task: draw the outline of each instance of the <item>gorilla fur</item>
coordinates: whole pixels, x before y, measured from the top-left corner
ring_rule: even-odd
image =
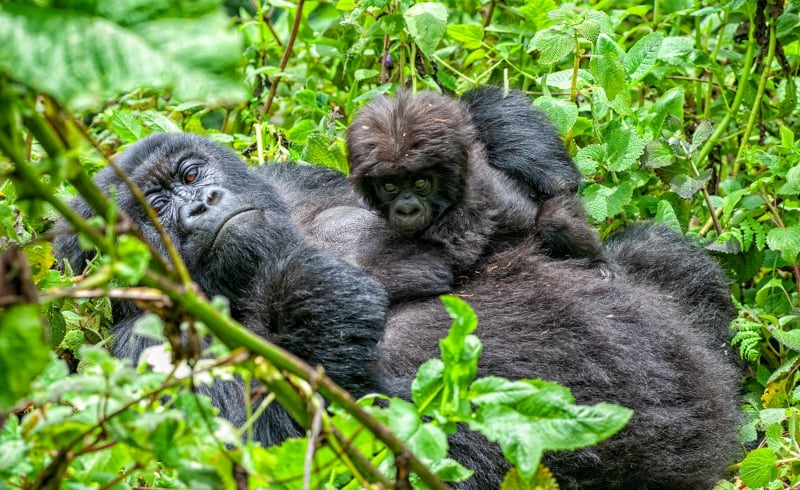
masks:
[[[530,105],[525,97],[515,93],[503,99],[496,88],[487,88],[467,96],[468,104],[433,92],[399,93],[395,99],[381,96],[368,103],[354,119],[347,136],[350,164],[350,179],[363,204],[386,221],[388,229],[396,233],[388,239],[399,252],[393,259],[415,258],[415,267],[435,270],[434,278],[441,279],[440,292],[450,291],[455,276],[468,273],[488,255],[511,246],[539,231],[543,249],[555,257],[579,257],[601,261],[602,251],[597,233],[588,226],[581,204],[573,194],[581,178],[554,129]],[[394,266],[380,254],[376,257],[363,256],[359,264],[373,275]],[[552,160],[538,157],[540,132],[548,145],[555,142],[558,150],[551,149]],[[548,206],[539,204],[545,192],[557,192],[557,201]],[[399,294],[391,289],[392,277],[381,277],[377,274],[394,300]],[[494,132],[473,124],[473,119],[498,126]],[[513,132],[517,116],[524,119],[521,128]],[[426,191],[417,196],[411,182]],[[565,229],[570,232],[571,239],[564,241]],[[401,295],[402,300],[419,296]]]
[[[499,375],[513,379],[537,377],[561,383],[570,388],[578,403],[613,402],[635,410],[633,418],[619,434],[593,448],[547,454],[544,460],[564,489],[707,489],[725,475],[726,465],[735,460],[739,375],[730,358],[711,340],[715,334],[702,327],[705,319],[689,316],[702,310],[681,305],[682,283],[674,284],[675,300],[632,276],[606,281],[574,260],[556,261],[537,252],[537,244],[524,244],[493,257],[479,275],[454,292],[468,300],[480,319],[476,334],[484,345],[478,376]],[[382,365],[396,378],[392,386],[405,386],[423,360],[438,354],[438,339],[446,336],[449,319],[437,299],[414,301],[391,309],[382,346],[389,359]],[[451,438],[451,455],[477,473],[458,488],[479,489],[498,488],[505,468],[498,448],[470,434],[460,432]],[[705,282],[704,291],[719,286],[716,265],[704,272],[697,271],[696,280]],[[721,321],[731,321],[730,308],[709,308],[703,311]],[[632,237],[619,237],[621,247]],[[640,246],[646,247],[650,238],[646,236]],[[651,229],[651,236],[659,236],[658,229]]]
[[[681,306],[683,282],[656,282],[631,273],[609,282],[586,268],[580,260],[556,260],[543,254],[535,236],[486,260],[485,268],[455,290],[471,302],[481,320],[477,333],[484,345],[479,375],[498,375],[513,379],[539,377],[568,385],[579,403],[615,402],[633,409],[634,417],[622,432],[593,448],[548,454],[545,460],[563,488],[710,488],[735,453],[738,376],[730,361],[708,339],[714,334],[693,325],[693,314],[719,315],[719,321],[730,319],[724,305],[702,309]],[[450,321],[437,298],[408,301],[391,307],[380,344],[386,301],[379,286],[347,264],[305,245],[281,196],[301,195],[298,186],[318,183],[300,166],[253,172],[228,151],[197,137],[172,134],[150,137],[127,150],[118,161],[160,210],[160,215],[193,277],[207,294],[228,294],[233,316],[249,328],[313,363],[321,363],[332,377],[356,395],[375,390],[408,397],[410,382],[421,362],[438,355],[438,339],[445,335]],[[458,487],[470,489],[498,488],[507,467],[498,447],[474,433],[460,431],[450,438],[451,456],[475,471],[475,475]],[[117,186],[117,201],[153,244],[159,243],[150,223],[111,170],[105,168],[94,179],[103,190]],[[255,437],[267,445],[300,431],[281,408],[272,404],[256,424]],[[238,425],[244,421],[244,397],[240,382],[216,382],[209,393],[223,415]],[[147,343],[131,333],[137,313],[115,311],[115,354],[134,358]],[[612,249],[620,261],[646,256],[649,241],[664,235],[643,233],[620,237]],[[79,249],[74,234],[56,239],[56,255],[70,258],[74,268],[80,268],[88,255]],[[708,291],[723,286],[712,263],[709,272],[697,271],[695,278]],[[94,214],[78,199],[72,204],[84,217]],[[641,240],[640,255],[615,252],[636,248],[628,240]],[[311,204],[294,215],[296,219],[316,212]],[[345,226],[359,222],[357,213]],[[321,210],[317,218],[336,209]],[[293,172],[302,178],[290,181]]]
[[[116,162],[144,192],[186,264],[192,278],[208,296],[223,295],[229,299],[232,316],[252,331],[293,352],[313,365],[324,364],[327,374],[356,396],[384,390],[375,365],[379,357],[377,344],[383,333],[387,300],[380,286],[345,261],[307,246],[275,188],[229,151],[199,137],[186,134],[160,134],[149,137],[128,148]],[[98,173],[93,181],[106,193],[116,187],[118,207],[127,213],[149,242],[163,252],[163,245],[141,206],[109,166]],[[133,334],[133,326],[142,313],[128,304],[115,306],[112,351],[116,356],[136,360],[151,341]],[[254,436],[264,444],[274,444],[302,432],[283,409],[272,403],[254,426]],[[216,382],[206,390],[225,418],[240,426],[246,419],[243,386],[239,381]],[[68,258],[73,269],[81,271],[93,253],[81,251],[74,233],[57,236],[53,247],[57,257]],[[75,199],[71,204],[84,218],[95,214],[82,199]]]

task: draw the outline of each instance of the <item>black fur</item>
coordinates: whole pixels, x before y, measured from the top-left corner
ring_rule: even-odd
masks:
[[[555,261],[523,245],[493,258],[482,274],[455,291],[473,305],[479,319],[478,335],[484,346],[479,375],[499,375],[511,378],[534,377],[557,381],[569,387],[579,403],[613,402],[634,409],[634,417],[624,431],[595,447],[578,451],[549,453],[544,460],[564,489],[708,489],[725,474],[726,465],[735,460],[739,376],[730,358],[709,341],[714,335],[694,325],[704,319],[689,316],[680,303],[666,298],[663,292],[633,278],[606,281],[573,260]],[[391,375],[410,381],[421,361],[438,354],[438,339],[444,336],[450,321],[438,299],[412,302],[392,309],[382,347],[389,357],[385,365]],[[453,457],[475,470],[475,476],[459,488],[479,489],[498,488],[505,468],[498,447],[469,434],[459,433],[451,439]],[[730,321],[730,307],[704,310],[721,321]],[[706,273],[706,287],[715,286],[718,268],[712,266]],[[676,283],[674,291],[683,294],[683,284]]]
[[[375,364],[379,357],[377,345],[384,328],[386,298],[380,286],[350,264],[306,245],[288,210],[271,183],[247,167],[235,154],[199,137],[186,134],[162,134],[149,137],[126,150],[116,162],[144,192],[152,204],[160,208],[159,217],[195,281],[207,295],[225,295],[230,301],[232,316],[254,332],[290,350],[312,364],[323,364],[328,375],[357,396],[382,390],[381,380],[376,374]],[[143,210],[109,167],[96,175],[95,182],[105,192],[116,186],[118,207],[125,211],[153,245],[164,248]],[[143,349],[153,343],[133,334],[133,326],[141,313],[129,306],[115,309],[113,353],[136,360]],[[257,440],[270,445],[301,432],[285,411],[275,404],[257,421],[254,430]],[[239,425],[245,421],[243,385],[238,381],[216,382],[207,392],[226,418]],[[55,255],[69,259],[74,270],[81,270],[92,253],[81,251],[74,234],[63,234],[55,240]],[[85,202],[77,198],[71,205],[85,217],[93,214]]]
[[[483,86],[467,92],[460,98],[467,106],[474,126],[480,130],[475,135],[486,148],[489,164],[509,174],[516,180],[527,184],[540,200],[559,195],[575,195],[582,181],[582,176],[564,146],[559,134],[543,113],[533,108],[530,100],[524,93],[512,90],[506,95],[501,87]]]

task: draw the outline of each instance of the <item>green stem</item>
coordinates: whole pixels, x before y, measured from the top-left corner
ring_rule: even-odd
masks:
[[[751,18],[748,36],[748,44],[740,77],[737,84],[737,91],[733,103],[711,136],[705,143],[699,152],[695,161],[698,168],[702,168],[702,164],[707,158],[711,151],[727,128],[734,116],[734,112],[737,111],[743,99],[750,73],[753,63],[756,45],[755,38],[755,24]],[[721,172],[721,180],[727,177],[723,172]]]
[[[776,27],[773,21],[769,28],[769,39],[768,52],[766,57],[763,61],[763,68],[756,94],[745,131],[741,138],[741,142],[735,159],[732,174],[734,177],[738,173],[740,166],[740,162],[746,147],[748,146],[748,141],[754,127],[757,115],[760,111],[761,103],[765,90],[766,84],[771,72],[771,65],[774,58],[776,46]]]

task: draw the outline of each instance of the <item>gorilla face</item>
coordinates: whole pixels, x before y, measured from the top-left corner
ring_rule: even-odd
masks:
[[[186,265],[192,277],[207,295],[223,295],[229,298],[243,298],[249,290],[252,279],[266,257],[280,255],[303,240],[291,222],[286,207],[270,184],[253,172],[231,152],[199,137],[187,134],[162,134],[152,136],[126,150],[118,159],[118,165],[142,191]],[[94,179],[100,188],[116,187],[118,206],[126,211],[150,243],[166,255],[162,240],[142,207],[111,167],[106,167]],[[70,258],[75,269],[82,267],[87,254]],[[91,214],[85,204],[79,208],[85,216]]]
[[[411,236],[424,230],[437,220],[440,216],[450,205],[445,199],[438,197],[438,179],[436,174],[431,172],[422,172],[418,173],[372,179],[371,184],[379,205],[380,213],[387,222],[389,226],[405,236]]]

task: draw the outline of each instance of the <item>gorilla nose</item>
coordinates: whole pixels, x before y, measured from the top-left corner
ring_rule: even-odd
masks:
[[[404,218],[409,218],[414,216],[422,212],[422,207],[415,203],[404,203],[397,206],[396,210],[397,214]]]
[[[188,232],[198,231],[198,229],[211,228],[216,226],[222,206],[225,195],[225,191],[217,187],[210,187],[204,189],[197,195],[195,199],[181,207],[179,211],[179,217],[180,223],[183,229]]]

